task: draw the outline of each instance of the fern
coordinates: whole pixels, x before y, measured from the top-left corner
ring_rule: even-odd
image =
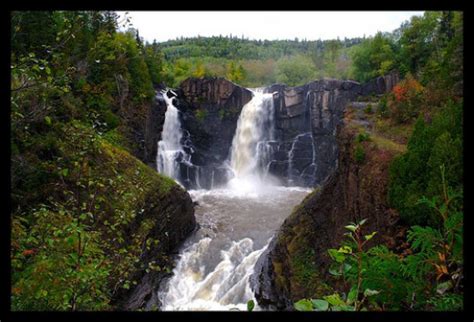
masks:
[[[421,252],[421,253],[425,253],[429,256],[435,254],[434,248],[439,245],[443,238],[439,231],[431,227],[413,226],[408,232],[407,238],[410,243],[413,250],[417,250]]]

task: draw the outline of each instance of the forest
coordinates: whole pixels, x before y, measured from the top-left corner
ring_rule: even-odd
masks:
[[[363,83],[395,71],[400,75],[400,81],[391,91],[373,99],[380,107],[375,111],[367,110],[379,130],[403,146],[403,151],[390,162],[387,202],[407,229],[403,252],[390,249],[385,243],[367,244],[378,232],[364,230],[365,220],[346,224],[347,235],[337,248],[326,249],[333,263],[329,272],[337,286],[316,298],[304,298],[294,303],[295,310],[307,311],[459,311],[464,309],[463,180],[463,38],[463,13],[458,11],[428,11],[405,22],[396,30],[364,38],[324,40],[253,40],[233,35],[174,39],[164,42],[145,42],[136,29],[128,28],[129,18],[118,17],[114,11],[13,11],[11,15],[11,110],[10,114],[11,180],[11,311],[111,311],[121,307],[119,299],[141,281],[134,273],[137,269],[169,273],[174,266],[166,251],[160,251],[155,262],[142,263],[142,251],[164,241],[148,237],[153,225],[147,219],[136,224],[150,200],[162,200],[172,189],[183,190],[173,181],[142,162],[144,150],[143,130],[147,111],[154,103],[157,89],[178,88],[185,79],[222,77],[242,87],[254,88],[279,83],[297,87],[322,78],[352,80]],[[356,138],[359,147],[372,138],[362,133]],[[364,162],[364,151],[359,149],[357,159]],[[254,303],[249,300],[248,309],[253,310]]]

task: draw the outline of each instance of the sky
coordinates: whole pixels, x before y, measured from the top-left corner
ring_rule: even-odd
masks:
[[[397,28],[406,20],[415,15],[422,15],[423,11],[345,11],[327,11],[323,12],[313,11],[197,11],[129,11],[128,15],[131,19],[132,27],[138,29],[141,37],[150,43],[155,39],[160,42],[180,37],[213,36],[227,36],[231,34],[239,37],[243,36],[250,39],[293,39],[297,38],[311,40],[362,37],[374,36],[378,31],[390,32]],[[119,16],[124,17],[125,11],[118,11]]]

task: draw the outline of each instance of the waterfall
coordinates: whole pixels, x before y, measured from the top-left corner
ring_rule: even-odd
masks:
[[[273,93],[264,93],[262,89],[254,89],[252,98],[242,109],[237,125],[236,131],[233,139],[231,153],[230,164],[236,179],[253,178],[252,180],[261,179],[262,175],[265,175],[273,152],[272,143],[274,139],[274,118]]]
[[[246,302],[250,299],[256,300],[250,288],[248,281],[257,260],[266,247],[258,250],[253,250],[254,243],[251,239],[245,238],[237,242],[233,242],[228,249],[220,252],[220,261],[214,269],[206,275],[205,271],[206,263],[202,262],[205,255],[211,251],[209,246],[212,238],[204,238],[183,251],[181,258],[168,285],[168,289],[159,293],[160,300],[162,304],[161,310],[229,310],[233,309],[246,310]]]
[[[163,128],[161,135],[161,139],[158,143],[157,158],[157,171],[176,180],[176,181],[180,182],[180,163],[185,163],[190,165],[190,157],[183,149],[181,142],[183,135],[179,118],[179,110],[173,105],[173,97],[168,97],[167,91],[162,91],[156,95],[161,95],[165,101],[167,106]],[[170,90],[172,94],[176,94]]]
[[[178,258],[172,276],[161,284],[157,292],[160,310],[246,310],[247,301],[252,300],[256,303],[249,280],[258,259],[267,247],[271,237],[292,210],[310,190],[296,187],[282,187],[268,172],[278,145],[275,140],[273,94],[264,93],[262,89],[252,90],[254,96],[241,110],[228,159],[223,162],[220,169],[228,169],[233,176],[226,184],[215,187],[215,169],[208,171],[192,165],[195,169],[192,179],[196,181],[195,190],[188,191],[196,203],[195,210],[196,219],[199,224],[199,229],[189,237]],[[159,145],[164,147],[159,154],[165,156],[169,150],[171,164],[176,167],[177,160],[186,159],[179,144],[182,134],[178,134],[171,139],[177,144]],[[180,131],[178,112],[172,103],[171,99],[167,99],[168,108],[165,121]],[[206,175],[210,176],[210,190],[202,190],[201,184],[208,181]],[[192,151],[183,138],[183,144],[186,151]],[[168,137],[163,134],[163,142]],[[256,304],[256,311],[261,308]]]

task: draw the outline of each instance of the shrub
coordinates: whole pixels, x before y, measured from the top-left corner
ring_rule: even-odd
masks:
[[[460,189],[463,183],[462,122],[462,102],[457,103],[451,103],[444,107],[433,119],[431,124],[427,124],[420,117],[416,122],[413,133],[408,143],[407,152],[395,158],[390,166],[390,179],[388,193],[389,204],[400,211],[400,216],[407,224],[414,225],[435,224],[432,211],[423,204],[419,204],[418,200],[423,196],[431,197],[441,192],[440,176],[439,167],[444,164],[446,168],[446,180],[453,189]]]
[[[388,115],[387,95],[385,95],[380,99],[377,111],[379,115],[383,117],[387,117]]]
[[[364,111],[365,113],[369,114],[373,113],[373,109],[372,104],[369,103],[365,108]]]
[[[365,152],[364,147],[360,144],[356,144],[354,152],[354,157],[356,162],[360,164],[364,162],[365,160]]]
[[[366,132],[362,132],[360,133],[356,136],[355,142],[356,141],[358,143],[365,142],[363,141],[368,141],[370,138],[370,134]]]
[[[421,109],[422,103],[423,86],[409,74],[408,74],[406,78],[392,88],[392,94],[389,99],[388,106],[391,115],[397,123],[402,123],[407,122],[416,117]]]

